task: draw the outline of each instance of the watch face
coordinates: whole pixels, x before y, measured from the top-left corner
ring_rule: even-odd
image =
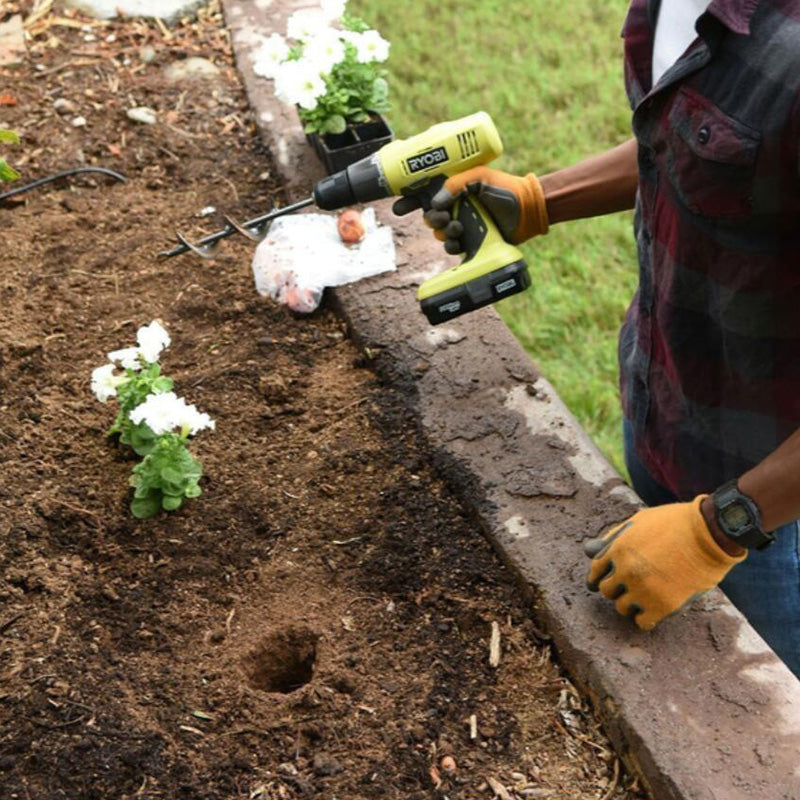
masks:
[[[751,525],[752,521],[748,510],[741,504],[737,502],[733,502],[722,509],[720,513],[724,526],[728,531],[737,532]]]

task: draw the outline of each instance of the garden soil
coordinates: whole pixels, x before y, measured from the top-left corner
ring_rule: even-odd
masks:
[[[223,243],[218,261],[155,260],[177,229],[191,235],[217,227],[222,211],[241,218],[267,210],[282,199],[236,76],[220,14],[213,5],[199,19],[171,30],[141,21],[94,23],[55,8],[30,26],[29,61],[0,73],[0,121],[22,134],[22,144],[4,152],[27,181],[72,166],[103,165],[126,173],[127,184],[86,176],[36,189],[0,207],[0,737],[0,798],[43,798],[620,797],[636,794],[586,707],[551,659],[550,648],[510,575],[435,472],[413,424],[329,308],[303,318],[255,295],[250,268],[252,245],[240,239]],[[140,523],[129,514],[131,455],[105,435],[115,410],[94,400],[88,377],[109,350],[134,344],[136,327],[160,318],[174,340],[161,358],[179,393],[216,419],[217,430],[200,434],[192,447],[204,466],[203,495],[175,513]],[[211,58],[220,69],[216,78],[168,80],[165,66],[191,56]],[[127,119],[127,108],[154,108],[159,120],[152,126]],[[488,663],[492,624],[500,630],[502,658],[497,668]],[[31,4],[5,3],[5,12],[31,12]],[[197,216],[207,205],[219,209],[210,219]]]

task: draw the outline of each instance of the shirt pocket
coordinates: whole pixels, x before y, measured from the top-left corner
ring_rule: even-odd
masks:
[[[691,212],[705,217],[735,219],[749,216],[752,212],[752,190],[757,158],[761,141],[760,132],[726,114],[707,99],[692,89],[681,88],[668,114],[666,137],[666,166],[668,177],[680,200]]]

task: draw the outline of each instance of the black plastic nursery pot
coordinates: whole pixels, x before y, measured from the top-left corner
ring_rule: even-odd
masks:
[[[317,133],[307,134],[307,139],[322,162],[328,174],[337,172],[378,150],[393,139],[393,134],[384,117],[376,115],[367,122],[351,125],[341,134],[329,134],[322,136]]]

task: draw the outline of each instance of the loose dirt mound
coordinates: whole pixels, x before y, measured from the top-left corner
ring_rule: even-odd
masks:
[[[242,217],[271,207],[277,194],[232,67],[219,17],[212,14],[167,36],[155,25],[116,23],[82,32],[63,25],[37,28],[30,67],[3,75],[2,89],[18,100],[2,117],[25,137],[13,155],[27,179],[82,162],[114,166],[130,176],[127,186],[87,180],[38,191],[0,210],[4,255],[0,269],[0,750],[0,796],[20,798],[196,797],[211,798],[365,797],[493,796],[498,780],[522,798],[624,796],[628,780],[615,780],[614,758],[581,703],[549,658],[549,649],[505,570],[435,474],[413,428],[329,310],[301,320],[254,295],[246,243],[228,242],[216,262],[153,260],[177,228],[190,232],[202,226],[193,215],[209,204]],[[175,341],[162,360],[179,391],[217,420],[217,432],[200,435],[194,449],[205,466],[204,495],[177,513],[139,524],[128,512],[130,460],[104,433],[113,412],[90,397],[87,377],[108,351],[131,342],[137,325],[161,317]],[[168,84],[161,76],[166,62],[198,53],[215,58],[223,73],[214,84]],[[500,624],[504,654],[498,670],[487,665],[491,622]],[[124,109],[140,105],[155,107],[161,121],[151,127],[127,120]],[[56,98],[68,100],[88,126],[75,128],[52,107]],[[449,754],[455,758],[456,772],[430,770]],[[155,61],[141,61],[143,45],[155,48]]]

